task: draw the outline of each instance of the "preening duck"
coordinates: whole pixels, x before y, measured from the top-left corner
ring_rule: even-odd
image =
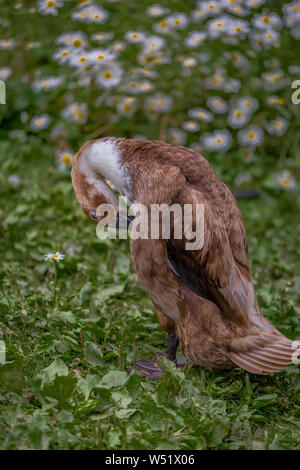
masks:
[[[131,258],[139,281],[151,297],[161,328],[167,332],[168,358],[175,361],[178,342],[185,357],[192,362],[208,368],[232,368],[238,366],[255,374],[268,374],[279,371],[293,362],[297,354],[297,345],[278,331],[260,312],[249,269],[246,234],[242,216],[231,191],[218,178],[210,165],[203,156],[191,149],[180,146],[172,146],[164,142],[109,137],[84,143],[73,160],[72,179],[77,198],[84,212],[93,220],[99,222],[101,218],[97,216],[97,206],[108,202],[118,209],[117,197],[104,179],[109,179],[122,195],[126,196],[130,202],[142,204],[150,210],[152,204],[179,204],[182,208],[187,203],[194,208],[201,203],[204,208],[204,232],[203,243],[199,249],[187,250],[185,237],[178,239],[171,235],[168,240],[163,238],[131,239]],[[156,361],[138,361],[139,370],[151,379],[160,376]]]

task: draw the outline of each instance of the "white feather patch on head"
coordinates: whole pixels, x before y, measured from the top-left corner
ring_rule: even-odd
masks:
[[[129,196],[131,185],[131,180],[128,174],[128,170],[124,166],[122,160],[122,154],[115,139],[111,138],[109,139],[101,139],[95,142],[84,151],[83,159],[80,164],[80,169],[85,173],[88,178],[94,178],[97,174],[110,180],[123,195]]]

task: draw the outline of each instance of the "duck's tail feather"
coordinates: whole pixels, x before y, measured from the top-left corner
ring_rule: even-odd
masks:
[[[269,335],[265,334],[254,336],[250,335],[242,338],[232,344],[232,348],[229,354],[230,357],[233,362],[240,367],[250,372],[257,374],[262,374],[267,375],[281,370],[292,363],[297,364],[297,359],[300,355],[300,342],[289,340],[279,333],[278,335]]]

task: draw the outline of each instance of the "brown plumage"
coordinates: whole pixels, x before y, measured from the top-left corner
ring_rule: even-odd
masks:
[[[88,216],[96,212],[97,205],[110,199],[115,204],[115,198],[99,184],[96,189],[94,181],[102,180],[101,175],[120,185],[130,200],[143,204],[150,210],[151,204],[194,204],[204,204],[204,246],[199,250],[189,251],[185,249],[186,240],[141,239],[131,240],[131,257],[138,279],[150,295],[162,329],[178,337],[182,351],[186,358],[207,368],[231,368],[237,365],[253,373],[266,374],[278,371],[290,364],[296,347],[263,317],[259,309],[249,269],[246,234],[242,216],[231,192],[218,178],[209,163],[199,153],[184,147],[175,147],[160,141],[107,138],[85,144],[75,156],[72,173],[73,183],[79,202]]]

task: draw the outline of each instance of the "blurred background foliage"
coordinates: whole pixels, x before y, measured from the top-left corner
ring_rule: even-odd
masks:
[[[260,191],[259,199],[238,201],[246,222],[253,277],[261,310],[287,337],[300,339],[299,300],[299,193],[297,183],[300,158],[299,105],[292,104],[292,82],[300,78],[299,55],[300,2],[249,0],[194,1],[168,0],[156,5],[147,0],[114,1],[28,0],[10,2],[0,0],[0,78],[6,82],[8,104],[0,106],[0,340],[5,341],[7,364],[0,366],[0,439],[2,448],[227,449],[299,449],[299,371],[296,365],[273,377],[258,377],[239,370],[229,372],[209,371],[193,367],[183,373],[162,360],[166,374],[158,383],[147,382],[134,373],[129,376],[125,369],[139,357],[153,358],[157,350],[164,350],[165,337],[159,327],[149,299],[137,282],[130,263],[128,241],[98,241],[92,224],[87,223],[75,198],[70,177],[70,168],[73,155],[84,141],[109,135],[163,140],[192,147],[205,155],[221,178],[231,187],[254,188]],[[53,261],[43,262],[43,255],[60,250],[66,257],[58,263],[57,301],[53,303],[54,271]]]

